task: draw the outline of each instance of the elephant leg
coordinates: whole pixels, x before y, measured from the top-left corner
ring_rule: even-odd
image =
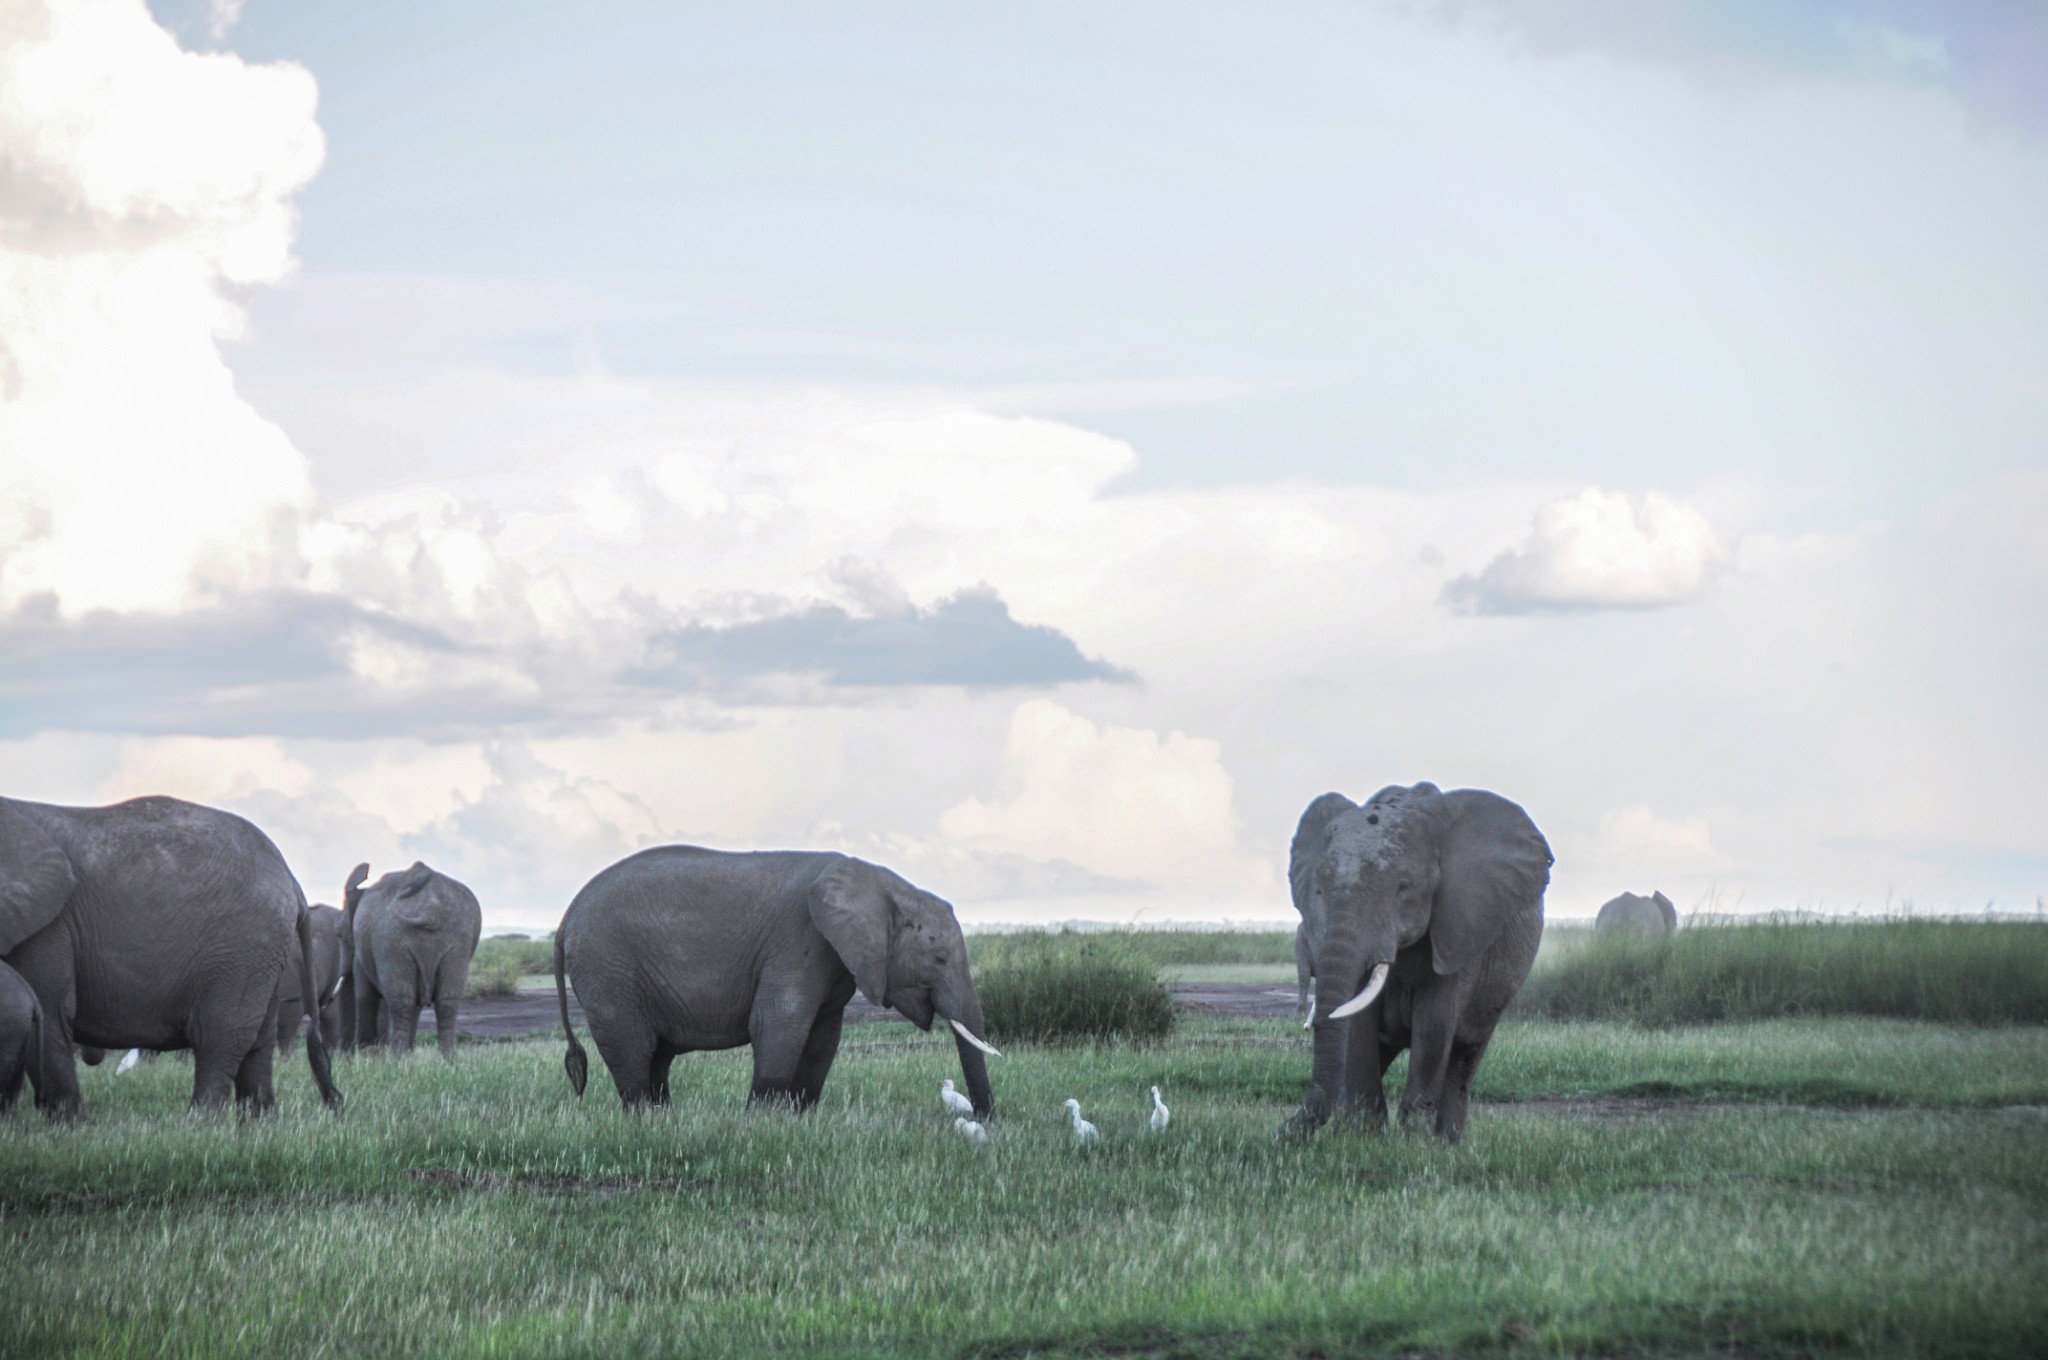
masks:
[[[319,1028],[323,1043],[331,1053],[340,1051],[342,1035],[342,1018],[340,1012],[339,1000],[330,1002],[320,1011]]]
[[[1377,1003],[1345,1022],[1350,1028],[1344,1044],[1344,1088],[1339,1107],[1345,1120],[1367,1130],[1384,1129],[1388,1114],[1384,1088],[1383,1046],[1379,1030],[1381,1007]]]
[[[278,1027],[274,1007],[254,1046],[243,1058],[234,1074],[234,1088],[238,1112],[246,1116],[261,1116],[273,1112],[275,1104],[273,1063],[276,1046],[275,1035]]]
[[[798,1070],[810,1036],[810,1030],[800,1025],[779,1024],[756,1033],[753,1042],[754,1075],[748,1104],[795,1101],[794,1087]]]
[[[365,979],[359,978],[355,985],[357,1020],[357,1030],[354,1041],[358,1048],[373,1047],[381,1042],[384,1024],[384,1002],[381,993]]]
[[[591,1033],[601,1056],[612,1076],[623,1106],[632,1109],[648,1103],[653,1097],[651,1086],[657,1039],[651,1027],[637,1018],[622,1020],[608,1017],[602,1021],[592,1017]]]
[[[648,1079],[649,1100],[655,1105],[668,1106],[671,1100],[669,1080],[671,1067],[674,1059],[682,1050],[672,1046],[663,1041],[657,1041],[649,1062]]]
[[[837,1053],[843,1029],[843,1009],[827,1008],[815,1021],[802,1051],[792,1086],[792,1097],[798,1110],[808,1109],[817,1103]]]
[[[1407,1081],[1400,1112],[1403,1127],[1435,1129],[1449,1059],[1456,1028],[1455,1014],[1458,997],[1454,979],[1435,979],[1438,984],[1417,995],[1414,1004]]]
[[[1478,1065],[1490,1042],[1489,1034],[1475,1041],[1455,1039],[1451,1046],[1442,1096],[1437,1115],[1437,1133],[1453,1144],[1461,1139],[1466,1121],[1471,1084]]]
[[[31,1060],[30,1081],[35,1091],[35,1107],[51,1120],[77,1117],[82,1107],[74,1035],[76,1004],[74,957],[69,933],[47,930],[17,951],[11,962],[36,994],[43,1015],[40,1061]]]
[[[385,1039],[389,1047],[398,1054],[409,1054],[414,1048],[422,1002],[416,992],[394,990],[383,997]]]
[[[437,983],[433,1005],[436,1019],[438,1049],[442,1058],[452,1060],[456,1057],[459,1002],[466,985],[466,978],[451,976],[451,970],[444,967]]]

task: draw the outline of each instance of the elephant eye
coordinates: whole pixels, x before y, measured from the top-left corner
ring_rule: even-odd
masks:
[[[1367,824],[1376,825],[1381,821],[1377,813],[1367,815]]]

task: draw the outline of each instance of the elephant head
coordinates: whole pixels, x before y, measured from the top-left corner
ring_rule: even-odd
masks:
[[[1445,794],[1431,783],[1384,788],[1360,806],[1333,792],[1317,799],[1302,816],[1290,853],[1290,879],[1315,963],[1317,1023],[1355,1015],[1377,999],[1398,953],[1426,942],[1430,968],[1442,976],[1472,967],[1526,902],[1539,897],[1548,879],[1551,854],[1542,837],[1514,805],[1489,795]]]
[[[985,1116],[994,1108],[984,1055],[1001,1055],[984,1041],[984,1018],[972,980],[964,937],[950,904],[890,871],[856,859],[844,858],[819,878],[807,900],[812,922],[851,972],[860,991],[874,1004],[893,1008],[922,1029],[929,1030],[935,1017],[951,1025],[969,1097],[977,1114]]]

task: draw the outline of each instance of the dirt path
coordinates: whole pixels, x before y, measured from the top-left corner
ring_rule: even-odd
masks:
[[[506,1039],[542,1033],[559,1034],[560,1024],[556,998],[551,992],[525,992],[513,997],[471,998],[460,1003],[458,1032],[463,1039]],[[1175,984],[1173,991],[1176,1003],[1189,1012],[1208,1015],[1286,1018],[1294,1015],[1294,989],[1260,984]],[[874,1006],[858,994],[847,1008],[845,1019],[850,1023],[906,1023],[894,1012]],[[570,1001],[571,1019],[580,1027],[585,1025],[583,1013],[572,994]],[[433,1025],[431,1008],[421,1016],[420,1033],[431,1036]]]

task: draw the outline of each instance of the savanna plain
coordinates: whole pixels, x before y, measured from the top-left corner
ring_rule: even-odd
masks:
[[[321,1110],[302,1057],[280,1064],[278,1115],[257,1122],[187,1113],[190,1069],[176,1059],[85,1072],[85,1116],[61,1126],[25,1110],[0,1130],[0,1355],[381,1355],[1338,1356],[1503,1354],[2023,1356],[2048,1350],[2048,922],[1907,922],[1693,927],[1670,941],[1597,941],[1558,929],[1478,1074],[1470,1130],[1457,1147],[1418,1134],[1328,1130],[1305,1144],[1277,1136],[1307,1083],[1308,1044],[1294,1020],[1181,1013],[1165,1037],[1052,1042],[1004,1033],[987,1144],[958,1139],[936,1093],[956,1068],[951,1044],[896,1022],[852,1024],[820,1107],[806,1116],[745,1108],[746,1051],[680,1059],[671,1108],[628,1116],[599,1072],[581,1103],[562,1076],[560,1035],[465,1045],[452,1066],[431,1053],[339,1059],[346,1115]],[[1293,989],[1291,936],[1149,934],[1074,941],[975,941],[989,976],[1026,962],[1051,977],[1060,956]],[[1073,1096],[1103,1132],[1096,1146],[1075,1146],[1060,1103]],[[1155,1083],[1173,1111],[1164,1135],[1146,1128]]]

